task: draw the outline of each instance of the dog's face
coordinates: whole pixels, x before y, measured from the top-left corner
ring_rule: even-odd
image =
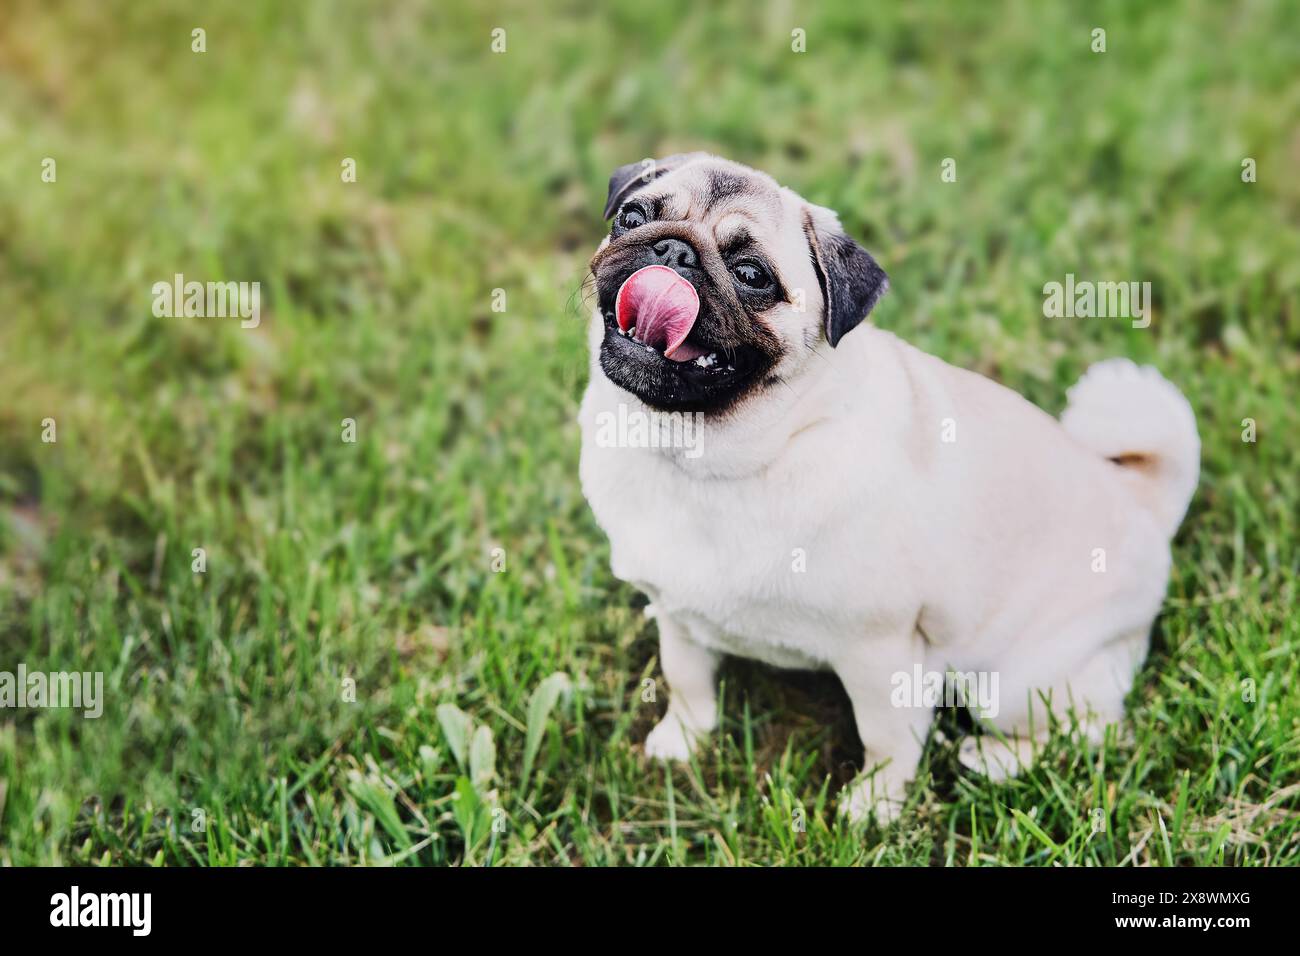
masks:
[[[677,411],[723,412],[773,391],[772,386],[795,378],[825,341],[833,346],[865,317],[888,285],[885,274],[869,254],[843,233],[833,212],[808,203],[761,172],[707,154],[695,153],[621,167],[611,177],[605,217],[613,216],[612,230],[591,261],[599,308],[605,324],[599,362],[606,377],[654,408]],[[698,297],[698,314],[676,325],[687,336],[680,345],[652,333],[643,341],[619,294],[630,278],[648,265],[666,267],[688,282]],[[660,270],[659,281],[684,285]],[[689,290],[666,292],[690,298]]]

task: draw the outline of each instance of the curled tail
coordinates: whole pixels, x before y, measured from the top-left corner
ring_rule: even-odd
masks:
[[[1139,367],[1128,359],[1116,358],[1093,364],[1069,391],[1067,406],[1061,417],[1062,427],[1079,443],[1119,465],[1140,499],[1149,509],[1172,539],[1187,509],[1198,482],[1200,443],[1192,407],[1178,389],[1150,366]]]

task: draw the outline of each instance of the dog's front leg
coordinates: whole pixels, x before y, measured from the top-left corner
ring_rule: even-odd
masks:
[[[717,723],[717,703],[715,679],[720,654],[692,640],[686,629],[663,613],[657,613],[660,641],[660,664],[670,690],[668,710],[663,719],[652,729],[645,742],[645,755],[662,760],[687,760],[700,738],[712,731]]]
[[[914,633],[906,637],[863,641],[832,664],[852,702],[855,721],[864,749],[863,772],[842,794],[838,809],[856,823],[874,815],[882,827],[892,821],[903,806],[906,787],[915,775],[933,715],[932,708],[914,706],[910,693],[905,701],[895,698],[896,675],[903,674],[910,683],[914,665],[924,660],[922,640]]]

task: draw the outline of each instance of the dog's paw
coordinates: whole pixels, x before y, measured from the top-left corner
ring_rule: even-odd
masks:
[[[650,731],[644,746],[646,757],[664,761],[687,761],[692,753],[698,740],[698,735],[690,731],[674,715],[668,714]]]
[[[880,782],[868,778],[849,785],[842,791],[837,808],[839,813],[844,816],[852,823],[866,823],[873,819],[883,828],[893,823],[901,814],[905,801],[900,798],[892,798],[880,792],[881,787]]]
[[[1033,761],[1033,748],[1031,742],[1015,739],[1004,742],[990,736],[967,736],[960,744],[958,750],[958,760],[964,766],[996,783],[1002,782],[1017,775]]]

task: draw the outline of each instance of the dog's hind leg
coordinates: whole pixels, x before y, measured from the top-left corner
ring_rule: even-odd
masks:
[[[1032,765],[1038,751],[1043,745],[1042,734],[1036,740],[1012,736],[1002,739],[990,734],[967,736],[959,745],[958,758],[962,765],[997,782],[1017,775],[1024,769]]]
[[[1066,727],[1072,715],[1083,738],[1093,744],[1101,743],[1107,725],[1123,720],[1124,701],[1148,647],[1149,627],[1131,631],[1107,644],[1065,674],[1040,683],[1022,678],[1013,682],[1011,693],[1003,698],[998,716],[986,720],[1001,733],[967,737],[959,744],[958,759],[965,766],[994,780],[1005,780],[1031,765],[1046,743],[1053,720]]]

